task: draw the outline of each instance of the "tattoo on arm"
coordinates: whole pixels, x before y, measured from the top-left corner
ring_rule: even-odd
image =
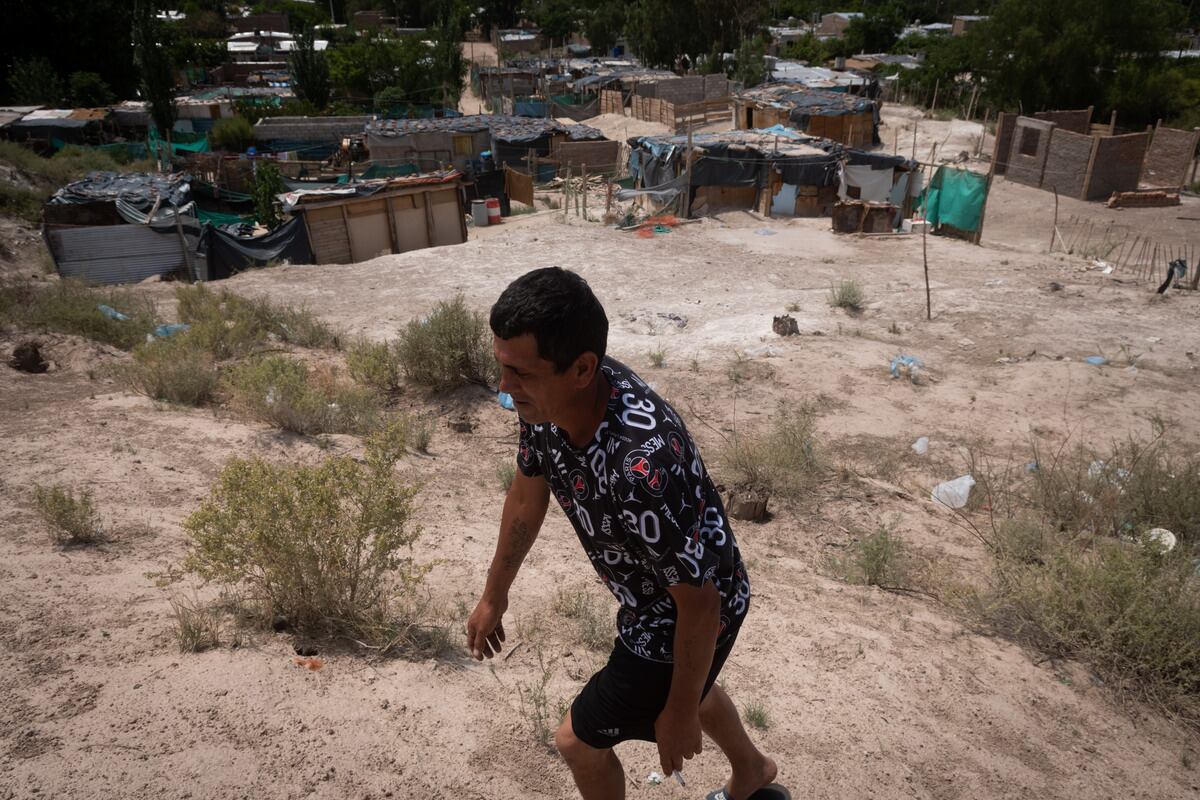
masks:
[[[528,524],[522,520],[516,519],[510,527],[511,549],[504,556],[504,566],[508,569],[515,569],[519,568],[524,558],[531,548],[534,538],[531,534]]]

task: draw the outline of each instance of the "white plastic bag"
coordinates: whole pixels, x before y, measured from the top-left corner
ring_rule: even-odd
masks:
[[[975,479],[968,474],[940,484],[935,487],[931,494],[933,501],[954,509],[961,509],[967,504],[971,489],[976,483]]]

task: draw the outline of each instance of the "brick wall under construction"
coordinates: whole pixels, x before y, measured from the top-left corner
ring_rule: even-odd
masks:
[[[1146,155],[1141,178],[1143,184],[1156,188],[1179,189],[1186,181],[1187,171],[1195,155],[1200,132],[1178,130],[1159,125],[1154,131],[1152,140]]]
[[[1116,136],[1100,136],[1085,200],[1107,200],[1113,192],[1131,191],[1137,189],[1150,136],[1149,132]]]
[[[1064,110],[1035,112],[1032,116],[1037,119],[1054,123],[1057,129],[1070,131],[1081,134],[1090,134],[1090,129],[1093,112],[1093,107],[1080,110]]]
[[[1052,123],[1025,117],[1018,117],[1012,133],[1011,142],[1006,161],[1007,166],[1006,175],[1012,181],[1035,187],[1040,187],[1048,155],[1051,135],[1054,127]]]
[[[1082,198],[1087,182],[1088,169],[1095,140],[1093,136],[1055,128],[1050,137],[1050,141],[1041,184],[1042,188],[1054,190],[1064,196]]]

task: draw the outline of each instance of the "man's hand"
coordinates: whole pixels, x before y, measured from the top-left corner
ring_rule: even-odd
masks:
[[[481,660],[485,657],[490,659],[501,650],[501,644],[505,639],[501,618],[507,609],[507,599],[498,601],[484,596],[479,602],[467,623],[466,632],[471,653],[476,660]]]
[[[684,760],[700,754],[702,750],[702,733],[698,705],[692,708],[674,709],[669,702],[655,721],[655,731],[661,766],[664,775],[668,776],[682,769]]]

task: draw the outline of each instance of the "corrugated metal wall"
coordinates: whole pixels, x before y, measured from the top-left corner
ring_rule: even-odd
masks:
[[[183,268],[186,262],[176,232],[156,232],[147,226],[135,225],[111,225],[76,228],[56,228],[48,231],[49,246],[62,277],[77,277],[91,284],[107,284],[136,282]],[[196,241],[194,237],[185,237],[194,260]]]

